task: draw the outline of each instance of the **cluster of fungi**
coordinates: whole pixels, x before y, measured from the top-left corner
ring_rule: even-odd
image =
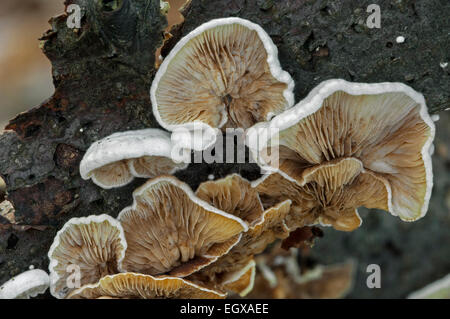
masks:
[[[150,179],[134,192],[132,206],[124,208],[115,219],[106,214],[72,219],[59,231],[49,252],[50,288],[52,295],[58,298],[222,298],[234,294],[245,296],[252,290],[255,280],[255,257],[277,240],[283,240],[300,228],[314,225],[331,226],[338,230],[352,231],[362,224],[356,208],[361,206],[385,210],[405,221],[412,221],[424,216],[427,210],[432,186],[431,161],[429,151],[434,135],[434,126],[428,114],[423,96],[402,83],[352,84],[343,80],[327,80],[317,87],[303,100],[294,106],[294,84],[289,74],[280,68],[276,46],[260,26],[239,18],[216,19],[202,25],[180,40],[160,66],[153,82],[150,92],[154,115],[162,127],[174,134],[156,128],[118,133],[92,144],[80,164],[80,175],[106,189],[123,186],[136,177]],[[187,128],[188,134],[177,135],[187,149],[192,144],[194,123],[209,128],[204,132],[214,132],[230,128],[246,129],[246,144],[259,165],[269,173],[254,181],[249,181],[236,174],[217,180],[203,182],[195,192],[171,174],[188,166],[173,159],[171,150],[176,142],[175,133],[179,128]],[[79,273],[79,285],[70,285],[68,267],[75,265]],[[203,148],[215,141],[215,133],[197,144]],[[277,166],[267,154],[277,154]]]

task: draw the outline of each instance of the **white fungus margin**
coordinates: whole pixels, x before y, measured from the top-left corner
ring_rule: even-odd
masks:
[[[0,287],[0,299],[28,299],[36,296],[45,292],[48,288],[50,283],[50,279],[48,274],[44,271],[40,269],[33,269],[24,272],[12,278]]]

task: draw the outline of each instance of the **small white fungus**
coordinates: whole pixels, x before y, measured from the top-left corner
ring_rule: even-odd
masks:
[[[27,299],[31,297],[34,297],[45,292],[48,289],[50,281],[49,276],[45,271],[38,269],[33,269],[20,274],[12,278],[0,287],[0,299]]]
[[[396,38],[396,42],[399,43],[404,43],[405,41],[405,37],[401,36],[399,36]]]

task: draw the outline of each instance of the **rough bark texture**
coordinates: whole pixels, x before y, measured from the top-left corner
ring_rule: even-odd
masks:
[[[107,0],[67,0],[66,4],[80,4],[83,14],[81,30],[71,30],[66,25],[66,14],[50,19],[52,29],[42,37],[43,51],[52,62],[54,83],[56,88],[54,96],[37,107],[13,119],[0,137],[0,173],[7,185],[7,199],[14,204],[17,223],[31,227],[19,227],[8,224],[6,220],[0,219],[0,284],[12,276],[27,269],[30,264],[46,270],[48,263],[46,254],[57,230],[71,217],[105,213],[115,216],[124,207],[132,203],[131,192],[144,181],[137,180],[126,187],[115,190],[102,190],[89,181],[81,180],[78,171],[78,165],[84,153],[91,143],[114,132],[158,126],[151,112],[149,89],[155,72],[154,59],[156,49],[161,46],[167,19],[160,13],[160,0],[115,0],[122,6],[117,11],[110,11]],[[208,20],[219,17],[238,16],[260,24],[270,35],[279,49],[279,57],[283,68],[291,74],[296,82],[295,94],[297,102],[320,82],[330,78],[342,78],[357,82],[377,82],[392,81],[405,82],[425,95],[430,111],[434,113],[449,108],[450,67],[444,63],[449,61],[450,46],[448,13],[450,5],[447,0],[412,1],[290,0],[281,1],[267,0],[193,0],[185,14],[185,23],[174,32],[175,36],[163,50],[163,55],[182,36]],[[211,174],[218,178],[237,171],[249,179],[258,178],[259,168],[251,164],[195,164],[176,175],[194,188]],[[381,11],[381,29],[370,29],[366,26],[367,6],[372,3],[380,4]],[[396,43],[396,36],[405,36],[405,43]],[[374,248],[369,243],[367,249]]]

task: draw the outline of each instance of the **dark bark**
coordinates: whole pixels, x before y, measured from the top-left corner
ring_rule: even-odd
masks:
[[[161,46],[166,20],[159,10],[160,0],[117,0],[121,5],[119,9],[111,12],[102,0],[68,0],[65,4],[79,4],[83,10],[82,28],[76,32],[66,26],[66,14],[51,19],[52,29],[43,36],[43,50],[52,63],[55,94],[40,106],[13,119],[0,137],[0,173],[7,185],[7,199],[12,202],[16,210],[16,219],[19,224],[33,227],[19,227],[6,224],[4,219],[0,219],[0,283],[26,269],[31,264],[46,269],[48,263],[46,254],[57,230],[71,217],[105,213],[115,216],[124,207],[130,204],[132,191],[144,181],[139,180],[121,189],[105,191],[80,178],[77,168],[82,156],[92,142],[115,132],[158,126],[151,112],[149,89],[155,72],[154,59],[156,49]],[[393,81],[404,82],[424,94],[431,112],[435,113],[450,107],[449,90],[449,66],[440,66],[449,60],[450,46],[448,13],[450,6],[447,0],[414,1],[288,0],[284,1],[262,0],[193,0],[185,14],[185,23],[174,32],[175,36],[161,52],[166,53],[179,38],[204,22],[217,17],[238,16],[260,24],[270,35],[278,47],[281,66],[292,75],[296,83],[295,95],[297,102],[320,82],[330,78],[342,78],[357,82],[376,82]],[[206,165],[197,164],[176,175],[194,187],[213,173],[217,178],[236,171],[251,179],[258,177],[258,168],[251,164]],[[381,29],[370,29],[366,27],[367,5],[377,3],[381,8]],[[396,43],[395,38],[400,35],[405,37],[405,43]]]

